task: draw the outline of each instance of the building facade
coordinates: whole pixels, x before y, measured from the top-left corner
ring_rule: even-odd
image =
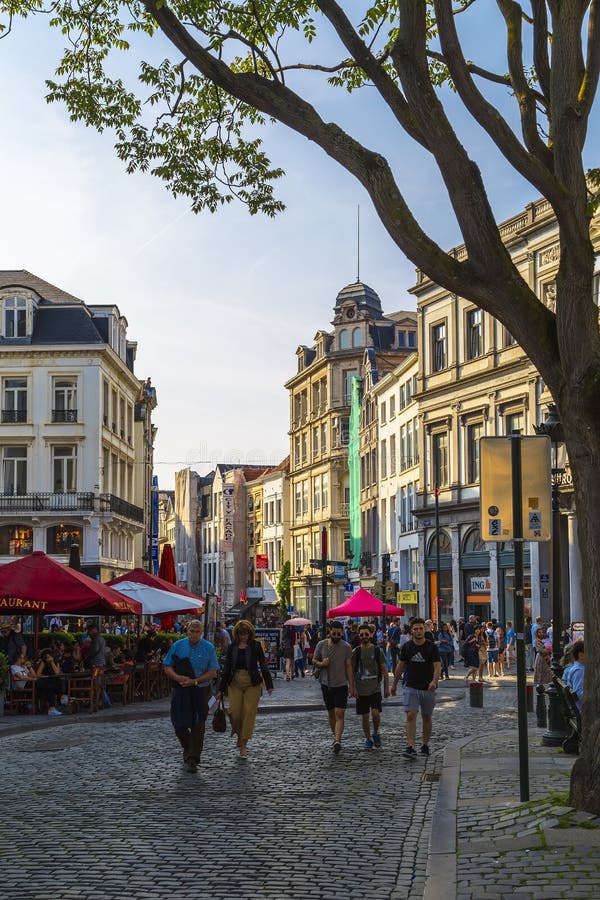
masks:
[[[318,331],[311,347],[301,345],[297,351],[297,372],[286,384],[290,398],[290,531],[291,599],[295,613],[318,620],[321,601],[321,574],[311,564],[311,559],[320,558],[323,529],[327,534],[328,558],[343,562],[350,559],[350,489],[348,469],[349,422],[353,379],[360,376],[365,352],[370,350],[373,364],[382,372],[388,372],[414,349],[416,338],[416,319],[414,313],[399,313],[384,317],[379,297],[372,288],[358,282],[345,287],[337,296],[334,308],[333,331]],[[343,601],[344,581],[329,586],[328,607]]]
[[[83,571],[104,581],[141,564],[150,524],[149,509],[144,485],[151,482],[154,431],[150,416],[156,405],[156,392],[146,398],[147,382],[138,380],[134,372],[136,344],[127,339],[127,321],[115,305],[89,305],[24,270],[0,271],[0,385],[2,404],[0,427],[0,564],[39,549],[67,562],[72,544],[78,544]],[[137,430],[138,408],[145,402],[145,430]]]

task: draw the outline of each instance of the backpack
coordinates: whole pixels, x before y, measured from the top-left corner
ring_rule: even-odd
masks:
[[[395,649],[398,648],[401,632],[400,626],[396,626],[389,630],[388,636],[388,640],[391,648]]]
[[[352,651],[352,664],[355,676],[361,674],[362,676],[362,662],[361,647],[359,646]],[[382,678],[381,667],[382,662],[384,661],[382,652],[377,645],[373,645],[374,649],[374,658],[377,669],[377,677],[380,682]]]
[[[493,651],[497,649],[497,636],[495,631],[486,631],[486,635],[488,643],[488,649]]]

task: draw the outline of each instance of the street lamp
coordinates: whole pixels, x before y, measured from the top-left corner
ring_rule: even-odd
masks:
[[[550,436],[552,451],[552,468],[551,472],[552,486],[552,611],[553,623],[551,668],[554,676],[561,677],[563,670],[561,663],[562,649],[561,645],[563,629],[563,615],[561,571],[560,524],[560,499],[559,495],[560,477],[564,471],[562,455],[564,448],[564,433],[557,406],[550,402],[545,420],[535,428],[536,434]],[[553,683],[546,691],[549,699],[548,720],[548,730],[542,737],[542,743],[547,746],[560,746],[568,733],[565,722],[562,704],[556,687]]]

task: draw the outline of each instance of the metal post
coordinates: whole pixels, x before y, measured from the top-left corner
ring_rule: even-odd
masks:
[[[553,472],[552,495],[552,605],[553,625],[551,670],[556,677],[561,677],[563,672],[561,661],[562,650],[561,645],[563,626],[560,543],[559,531],[560,527],[560,512],[559,489],[557,478],[558,474],[555,460]],[[554,684],[550,684],[546,689],[548,697],[548,729],[542,736],[542,744],[546,746],[561,746],[568,735],[561,699]],[[556,444],[552,450],[556,455]]]
[[[437,481],[434,487],[435,509],[436,550],[436,624],[440,629],[443,621],[440,608],[440,533],[439,510],[439,487]]]
[[[526,670],[524,632],[523,558],[522,488],[521,451],[521,441],[519,436],[512,434],[511,439],[512,510],[513,516],[513,540],[515,567],[515,614],[516,636],[518,731],[519,756],[520,798],[521,802],[529,801],[529,768],[526,685]]]
[[[321,532],[321,583],[322,587],[321,604],[321,615],[323,626],[322,640],[327,639],[327,573],[328,551],[328,539],[327,530],[324,525]]]

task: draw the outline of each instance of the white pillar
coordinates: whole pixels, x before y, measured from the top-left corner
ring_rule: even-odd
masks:
[[[460,559],[460,534],[459,525],[451,527],[452,572],[453,610],[453,617],[456,622],[461,615],[461,582]]]
[[[487,545],[490,547],[489,554],[489,568],[490,590],[490,618],[495,618],[500,621],[500,593],[497,545],[495,542],[491,542]]]
[[[569,577],[570,601],[570,615],[571,621],[584,621],[584,615],[583,600],[581,586],[582,575],[581,570],[581,560],[578,539],[578,531],[576,513],[570,512],[567,517],[568,526]],[[567,626],[571,623],[564,623]]]

